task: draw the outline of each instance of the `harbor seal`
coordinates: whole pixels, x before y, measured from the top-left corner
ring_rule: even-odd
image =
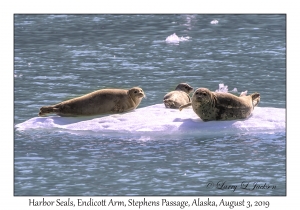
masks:
[[[83,96],[68,100],[62,102],[54,105],[48,106],[44,106],[40,108],[39,116],[44,116],[47,114],[54,113],[60,116],[85,116],[105,114],[120,113],[129,111],[133,110],[138,106],[145,95],[142,89],[138,87],[134,87],[128,90],[122,89],[103,89],[92,92]]]
[[[180,111],[184,108],[191,105],[194,111],[203,121],[222,120],[229,120],[244,119],[250,116],[255,106],[257,106],[260,100],[260,93],[254,93],[250,95],[243,94],[239,97],[234,95],[230,93],[225,93],[213,92],[206,88],[198,88],[194,93],[192,97],[192,101],[189,103],[180,107],[179,109]]]
[[[166,94],[163,101],[165,105],[166,108],[173,108],[178,109],[180,106],[185,104],[191,102],[191,100],[189,94],[190,93],[193,91],[193,88],[189,85],[186,83],[182,83],[178,84],[174,91],[172,91]]]

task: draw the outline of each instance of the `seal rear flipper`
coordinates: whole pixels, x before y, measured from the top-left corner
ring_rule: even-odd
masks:
[[[256,93],[251,94],[252,99],[253,107],[257,106],[260,101],[260,94],[256,92]]]
[[[164,103],[166,108],[174,108],[175,106],[174,101],[173,101],[169,99],[167,99],[163,100]]]
[[[38,116],[45,116],[47,114],[59,112],[59,108],[56,108],[52,106],[45,106],[40,108],[40,112],[39,112]]]

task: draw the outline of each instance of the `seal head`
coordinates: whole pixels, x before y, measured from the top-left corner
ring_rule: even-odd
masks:
[[[175,89],[176,90],[182,91],[188,94],[192,92],[193,90],[193,89],[189,84],[185,83],[180,83],[180,85],[179,83]]]
[[[134,102],[135,103],[135,107],[137,107],[139,105],[143,98],[146,98],[146,96],[144,92],[141,88],[137,87],[134,87],[128,90],[128,94]]]

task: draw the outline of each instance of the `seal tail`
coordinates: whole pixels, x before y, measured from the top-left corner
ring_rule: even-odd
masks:
[[[253,107],[257,106],[260,101],[260,94],[256,92],[256,93],[251,94],[253,105]]]
[[[45,116],[47,114],[58,112],[59,109],[54,107],[55,106],[44,106],[40,108],[40,112],[39,112],[38,116]]]

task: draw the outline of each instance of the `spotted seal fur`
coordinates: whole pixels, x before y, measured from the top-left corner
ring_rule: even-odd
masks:
[[[254,93],[250,95],[243,94],[239,97],[229,93],[213,92],[206,88],[198,88],[194,93],[192,97],[192,101],[184,105],[179,108],[180,112],[184,108],[191,105],[194,111],[203,121],[222,120],[229,120],[244,119],[250,116],[255,106],[257,106],[260,101],[260,93]]]

